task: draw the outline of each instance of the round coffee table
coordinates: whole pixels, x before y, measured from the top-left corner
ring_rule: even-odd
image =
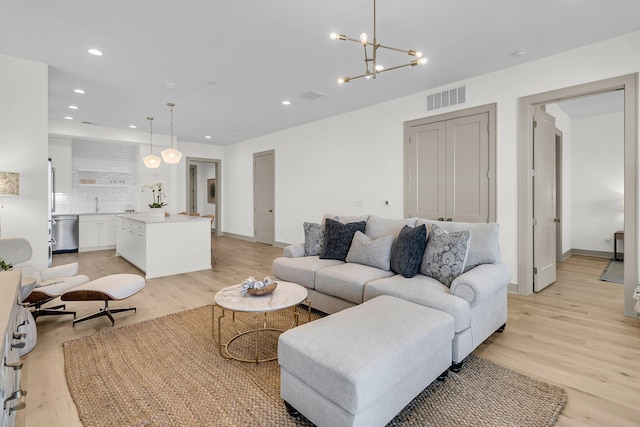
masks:
[[[306,301],[308,308],[309,321],[311,313],[311,305],[307,299],[308,294],[306,288],[294,283],[278,281],[277,287],[271,294],[259,296],[250,295],[242,296],[240,292],[241,284],[234,285],[226,287],[215,294],[212,310],[212,328],[214,341],[218,344],[220,354],[225,358],[246,362],[253,362],[257,363],[276,360],[277,356],[259,359],[259,334],[268,331],[284,332],[286,330],[298,325],[299,314],[296,308],[301,303]],[[249,359],[234,355],[229,351],[229,345],[238,338],[253,333],[255,346],[255,358]],[[267,327],[266,313],[292,308],[292,322],[290,327],[282,329]],[[253,313],[255,318],[255,327],[241,332],[236,324],[236,312]],[[235,333],[228,341],[223,342],[221,336],[221,322],[227,311],[232,312],[232,322]],[[216,308],[221,310],[216,319]]]

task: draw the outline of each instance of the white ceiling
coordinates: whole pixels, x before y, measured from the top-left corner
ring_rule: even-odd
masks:
[[[354,43],[330,41],[328,35],[333,30],[355,38],[362,32],[372,33],[372,0],[254,0],[230,1],[208,0],[115,0],[109,1],[75,0],[0,0],[0,54],[49,63],[49,113],[52,120],[71,115],[77,121],[124,129],[135,123],[139,130],[148,131],[147,116],[155,116],[154,132],[169,134],[169,101],[175,102],[174,131],[183,140],[226,145],[479,75],[640,29],[640,1],[636,0],[455,0],[378,0],[377,42],[395,47],[425,51],[429,64],[392,71],[374,80],[357,80],[341,86],[336,83],[337,77],[363,73],[362,49]],[[404,54],[379,50],[379,62],[389,67],[412,59]],[[301,96],[312,90],[328,95],[312,101]],[[104,56],[96,57],[86,53],[92,46],[104,50]],[[511,53],[522,48],[529,52],[521,58]],[[72,93],[75,87],[87,90],[83,96]],[[177,89],[168,89],[166,83],[177,83]],[[285,99],[292,101],[290,107],[280,104]],[[68,105],[78,105],[77,111],[68,110]]]

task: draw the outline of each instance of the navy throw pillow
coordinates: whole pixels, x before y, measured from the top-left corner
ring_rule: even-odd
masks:
[[[365,232],[366,225],[365,221],[343,224],[328,217],[325,221],[325,235],[324,246],[319,257],[321,259],[332,259],[344,261],[349,251],[354,235],[358,231]]]
[[[426,245],[426,226],[424,224],[414,228],[405,225],[400,232],[393,245],[391,255],[390,264],[391,270],[407,278],[411,278],[418,273],[421,263]]]

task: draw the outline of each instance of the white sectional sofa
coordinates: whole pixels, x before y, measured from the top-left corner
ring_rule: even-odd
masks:
[[[284,250],[284,256],[274,260],[272,268],[276,279],[297,283],[307,288],[312,307],[329,314],[357,305],[381,295],[389,295],[448,313],[454,318],[455,334],[452,345],[452,370],[460,368],[465,357],[493,333],[503,328],[507,319],[507,287],[511,277],[510,271],[500,260],[498,225],[494,223],[465,223],[433,221],[419,218],[391,219],[374,216],[347,216],[326,214],[321,224],[328,218],[346,224],[366,221],[364,234],[372,241],[391,235],[396,238],[404,226],[414,229],[424,225],[427,230],[427,241],[419,273],[409,278],[390,270],[354,262],[347,262],[335,259],[324,259],[320,256],[305,254],[305,244],[288,245]],[[453,235],[468,236],[463,271],[447,285],[425,274],[425,264],[429,251],[430,241],[438,227]],[[312,236],[306,234],[307,254],[310,244],[308,240]]]

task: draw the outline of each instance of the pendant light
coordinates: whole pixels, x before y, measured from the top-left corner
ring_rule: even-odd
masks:
[[[144,157],[143,160],[144,163],[147,168],[158,168],[161,162],[161,158],[153,154],[152,135],[152,125],[154,118],[152,117],[146,117],[150,125],[150,154]]]
[[[178,164],[182,156],[182,153],[173,147],[173,107],[176,105],[173,103],[166,103],[170,107],[171,115],[171,135],[170,133],[171,141],[171,147],[166,149],[161,152],[162,157],[165,162],[171,164]]]

